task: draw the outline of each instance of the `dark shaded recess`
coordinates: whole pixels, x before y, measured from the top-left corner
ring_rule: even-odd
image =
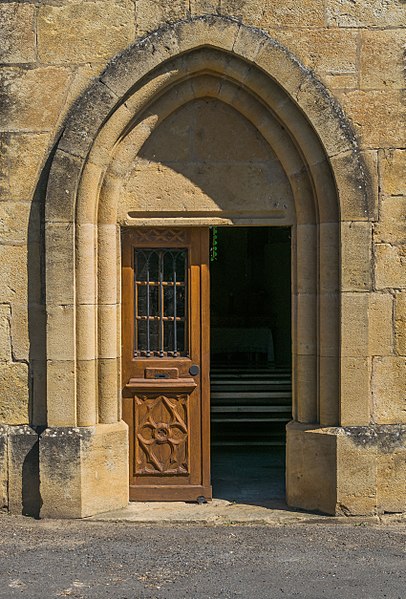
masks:
[[[28,242],[27,261],[28,283],[28,325],[29,347],[29,413],[30,425],[39,437],[47,424],[46,395],[46,295],[45,268],[45,203],[46,191],[50,170],[56,149],[56,145],[50,153],[39,177],[32,201],[28,226]],[[38,519],[42,505],[40,490],[39,438],[24,457],[22,468],[22,514]]]
[[[56,149],[54,145],[42,170],[33,196],[28,227],[28,255],[27,259],[28,281],[28,323],[29,345],[29,386],[30,390],[29,399],[29,406],[30,424],[36,427],[45,427],[47,423],[46,400],[46,292],[45,265],[45,203],[46,191],[50,170]]]
[[[290,228],[274,227],[217,227],[217,258],[211,262],[211,320],[212,332],[211,355],[211,404],[212,484],[215,497],[252,504],[284,509],[284,494],[286,424],[291,418],[291,251]],[[273,356],[269,349],[269,329],[272,333]]]
[[[24,460],[22,470],[22,515],[29,516],[39,520],[42,504],[42,500],[40,492],[39,452],[39,439],[38,439],[27,454]],[[41,429],[36,431],[40,433]]]
[[[218,251],[217,259],[211,263],[211,326],[218,328],[240,328],[243,336],[245,328],[269,328],[272,332],[276,365],[291,367],[291,322],[290,229],[279,227],[217,227]],[[219,360],[231,359],[236,362],[245,364],[254,357],[233,352],[232,356],[218,356]],[[216,347],[211,347],[212,361],[216,362]],[[255,358],[261,361],[267,361],[266,353]]]

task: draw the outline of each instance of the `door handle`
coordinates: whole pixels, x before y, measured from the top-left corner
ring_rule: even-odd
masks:
[[[196,376],[200,373],[200,369],[198,365],[194,364],[189,369],[189,374],[192,376]]]

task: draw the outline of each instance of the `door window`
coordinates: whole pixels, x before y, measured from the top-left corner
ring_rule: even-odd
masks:
[[[144,248],[134,250],[134,294],[134,317],[134,357],[179,357],[188,355],[187,322],[187,249]]]

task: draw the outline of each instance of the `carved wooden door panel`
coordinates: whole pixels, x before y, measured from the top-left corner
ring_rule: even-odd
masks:
[[[123,313],[122,317],[123,335],[122,377],[123,389],[123,418],[129,426],[130,446],[130,500],[196,500],[200,497],[211,498],[210,476],[209,337],[209,274],[208,269],[209,233],[207,229],[157,228],[127,229],[123,234]]]

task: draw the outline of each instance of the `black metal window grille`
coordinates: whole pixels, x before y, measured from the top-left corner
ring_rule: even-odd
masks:
[[[135,312],[134,357],[178,357],[187,355],[187,249],[135,249]]]

